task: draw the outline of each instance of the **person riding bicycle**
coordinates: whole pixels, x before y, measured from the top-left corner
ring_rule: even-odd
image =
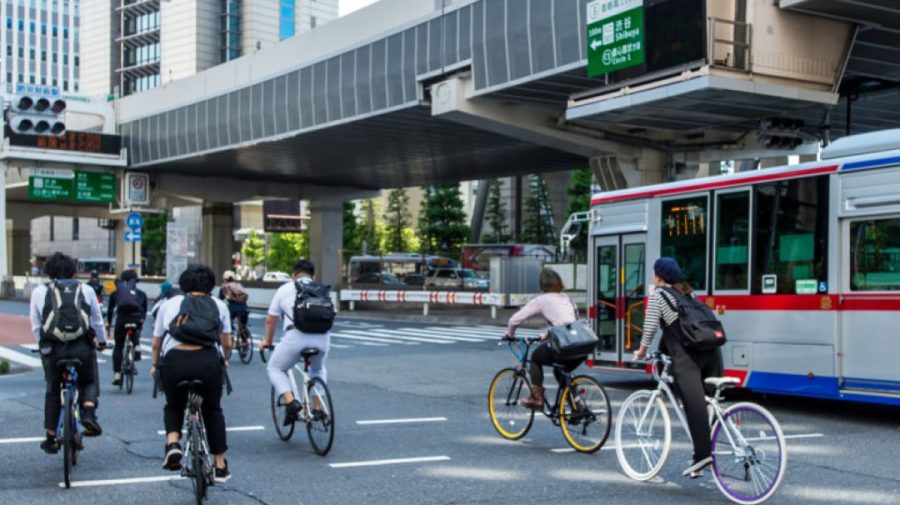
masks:
[[[693,458],[690,466],[682,474],[691,478],[702,477],[704,468],[711,464],[711,438],[704,381],[707,377],[720,377],[723,372],[723,362],[720,348],[707,351],[688,351],[682,344],[675,324],[678,319],[676,290],[685,296],[694,296],[691,288],[683,279],[681,268],[673,258],[661,257],[654,264],[655,284],[656,288],[648,301],[640,348],[633,354],[636,360],[645,359],[658,330],[662,326],[663,334],[659,349],[672,358],[672,375],[681,396],[693,444]]]
[[[122,378],[121,373],[125,340],[127,333],[126,325],[138,325],[131,336],[134,349],[133,360],[141,361],[140,335],[148,308],[148,300],[145,292],[137,288],[138,276],[134,270],[127,270],[121,273],[120,279],[116,283],[116,291],[110,295],[107,316],[107,332],[112,324],[114,315],[116,319],[114,330],[113,370],[114,374],[113,385],[120,385]]]
[[[40,444],[41,449],[50,454],[58,452],[59,448],[56,438],[56,430],[61,408],[61,380],[63,371],[55,364],[62,359],[80,359],[83,365],[78,371],[79,397],[81,401],[81,424],[85,427],[85,436],[98,436],[103,433],[97,417],[99,389],[96,351],[104,349],[106,345],[103,317],[94,290],[88,285],[84,285],[73,279],[77,268],[75,259],[61,253],[55,253],[46,261],[45,270],[51,281],[34,289],[30,302],[30,319],[32,332],[38,344],[41,354],[46,383],[44,410],[44,423],[47,438]]]
[[[100,281],[98,271],[93,269],[90,273],[90,279],[87,283],[94,291],[96,295],[98,302],[102,307],[104,291],[102,282]]]
[[[298,297],[298,288],[319,286],[315,283],[315,268],[313,262],[302,259],[295,263],[291,277],[293,281],[284,284],[276,292],[270,304],[265,322],[265,337],[259,345],[261,351],[272,344],[278,320],[283,317],[283,333],[281,340],[268,361],[267,372],[276,394],[280,396],[287,407],[284,423],[286,427],[302,411],[303,405],[293,394],[288,371],[303,359],[300,353],[305,348],[317,348],[320,354],[310,357],[310,378],[319,377],[322,381],[327,383],[326,361],[330,346],[330,333],[304,333],[294,326],[295,307]],[[312,400],[312,412],[321,412],[321,400],[314,396]]]
[[[231,322],[226,305],[210,295],[216,282],[214,273],[208,266],[190,265],[180,276],[179,283],[184,295],[174,296],[162,305],[154,322],[152,349],[152,376],[159,381],[165,394],[164,421],[167,437],[163,468],[172,471],[180,470],[183,451],[180,442],[188,391],[177,386],[184,381],[198,380],[203,381],[201,411],[210,450],[214,456],[214,482],[225,483],[231,476],[225,454],[227,450],[226,425],[221,403],[224,369],[227,365],[223,358],[231,349]]]
[[[174,287],[170,281],[166,280],[160,284],[160,294],[150,311],[150,315],[155,319],[159,309],[165,302],[174,297],[179,295],[183,295],[183,292],[179,289]]]
[[[562,280],[557,272],[545,267],[541,272],[539,282],[542,294],[531,300],[510,318],[504,339],[513,339],[517,328],[530,317],[540,314],[551,326],[555,326],[570,323],[577,319],[576,308],[570,297],[562,292],[564,288]],[[570,373],[583,363],[586,358],[563,359],[552,349],[546,333],[541,336],[541,342],[532,353],[529,372],[532,384],[529,397],[521,402],[523,406],[535,410],[540,410],[544,408],[543,366],[561,365],[565,373]],[[554,375],[558,382],[562,384],[562,374],[558,369],[554,369]]]
[[[223,283],[219,292],[219,298],[227,303],[231,319],[240,318],[240,323],[246,328],[249,318],[248,295],[246,291],[238,280],[233,272],[229,270],[223,273]]]

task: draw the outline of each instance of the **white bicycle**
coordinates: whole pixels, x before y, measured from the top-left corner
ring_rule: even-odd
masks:
[[[734,502],[749,505],[762,503],[776,492],[784,476],[787,466],[787,450],[784,436],[779,423],[769,411],[755,403],[743,402],[723,408],[720,402],[722,391],[738,385],[739,379],[728,377],[706,379],[705,383],[716,388],[714,396],[705,398],[711,409],[712,472],[715,483],[723,494]],[[689,438],[690,434],[682,406],[676,400],[670,387],[673,380],[669,372],[672,362],[668,356],[655,351],[650,359],[654,378],[658,384],[657,389],[636,391],[625,400],[618,415],[615,432],[617,458],[624,472],[632,479],[646,481],[657,476],[666,462],[671,450],[671,420],[662,396],[667,397]]]
[[[286,426],[282,424],[287,407],[280,395],[276,394],[274,387],[271,388],[271,409],[276,432],[281,440],[287,441],[292,437],[296,422],[305,423],[310,442],[316,454],[324,456],[329,452],[333,444],[334,432],[334,412],[330,393],[324,381],[318,377],[310,378],[308,372],[311,358],[320,353],[319,349],[313,348],[303,348],[300,353],[303,360],[303,368],[298,364],[288,371],[293,396],[301,401],[303,408],[295,418]],[[301,375],[303,387],[300,389],[294,375],[294,369]],[[266,347],[269,351],[274,349],[274,344]]]

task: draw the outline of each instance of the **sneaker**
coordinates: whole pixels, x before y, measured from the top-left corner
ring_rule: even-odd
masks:
[[[45,453],[50,454],[54,454],[58,453],[59,449],[59,445],[55,438],[48,435],[46,439],[41,442],[40,447]]]
[[[298,415],[303,411],[303,406],[298,400],[294,399],[286,408],[286,412],[284,421],[282,426],[288,426],[297,419]]]
[[[133,354],[133,361],[136,362],[141,361],[141,352],[140,348],[135,348]]]
[[[114,373],[114,377],[112,383],[113,386],[118,386],[122,384],[122,374],[118,372]]]
[[[710,465],[712,462],[711,456],[692,463],[688,468],[683,471],[683,475],[692,479],[695,479],[703,476],[703,469]]]
[[[229,470],[227,461],[226,459],[224,468],[214,468],[214,482],[220,484],[227,482],[231,478],[231,474]]]
[[[98,422],[95,408],[84,408],[83,406],[81,413],[80,420],[83,427],[85,428],[84,435],[90,437],[100,436],[102,433],[102,429]]]
[[[167,470],[174,471],[181,470],[182,466],[181,461],[183,457],[183,450],[178,442],[165,445],[165,453],[164,462],[162,467]]]

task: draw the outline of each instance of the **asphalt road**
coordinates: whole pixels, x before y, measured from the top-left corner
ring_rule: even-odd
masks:
[[[583,503],[686,504],[727,503],[710,478],[689,480],[679,476],[691,455],[684,433],[675,430],[673,453],[660,477],[649,483],[631,482],[618,468],[611,440],[595,455],[559,451],[568,447],[558,428],[539,416],[529,434],[518,442],[502,440],[491,426],[486,409],[487,385],[498,369],[514,364],[510,353],[495,343],[503,329],[354,320],[338,322],[328,365],[329,384],[334,400],[337,426],[334,448],[325,458],[315,455],[301,430],[287,444],[276,437],[270,412],[268,378],[257,354],[249,366],[232,359],[230,374],[236,391],[223,401],[228,426],[242,430],[228,433],[229,461],[234,478],[211,491],[209,504],[351,504]],[[68,503],[97,505],[193,503],[189,482],[182,480],[153,480],[174,475],[161,469],[163,399],[152,400],[147,359],[141,362],[133,396],[111,387],[111,357],[103,356],[100,419],[106,433],[88,441],[73,475],[77,488],[62,490],[62,456],[46,456],[30,438],[42,436],[43,380],[39,370],[0,377],[0,504]],[[769,504],[900,504],[900,413],[895,409],[794,399],[753,396],[777,415],[789,439],[789,469],[780,491]],[[632,390],[648,386],[646,377],[584,369],[607,386],[615,409]],[[0,312],[25,313],[25,304],[2,302]],[[256,335],[262,330],[261,315],[250,321]],[[8,347],[7,352],[27,353],[27,349]]]

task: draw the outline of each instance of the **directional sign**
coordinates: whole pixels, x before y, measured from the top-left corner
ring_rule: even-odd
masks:
[[[114,203],[116,198],[116,175],[112,173],[86,172],[76,172],[75,177],[76,201],[92,203]]]
[[[126,231],[124,236],[126,242],[141,242],[142,234],[140,230],[132,230]]]
[[[645,63],[644,19],[644,0],[595,0],[587,5],[588,76],[593,77]]]
[[[127,215],[126,221],[126,225],[133,231],[139,231],[143,226],[143,218],[139,213],[133,212]]]

